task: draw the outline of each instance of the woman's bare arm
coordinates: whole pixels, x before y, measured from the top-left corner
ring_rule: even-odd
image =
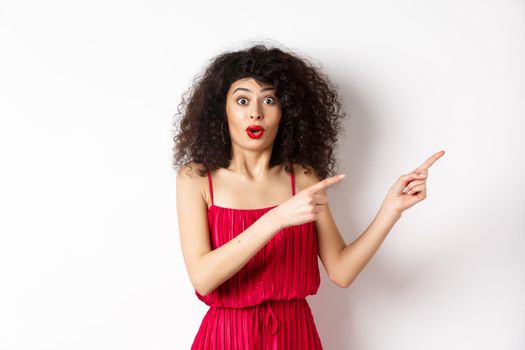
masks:
[[[203,179],[184,166],[177,174],[177,213],[179,225],[180,239],[183,254],[186,266],[192,285],[203,296],[208,294],[239,271],[270,239],[282,229],[278,220],[274,218],[271,210],[266,213],[245,230],[224,245],[212,250],[209,238],[209,232],[207,214],[207,205],[198,182]]]
[[[315,223],[318,241],[318,254],[331,281],[338,286],[342,288],[347,288],[366,266],[377,251],[393,226],[401,215],[384,207],[383,206],[365,232],[352,242],[350,244],[346,244],[337,226],[328,202],[319,213],[318,217]],[[299,173],[297,177],[297,188],[300,189],[311,186],[322,180],[314,169],[308,174]],[[327,195],[327,190],[318,192]]]

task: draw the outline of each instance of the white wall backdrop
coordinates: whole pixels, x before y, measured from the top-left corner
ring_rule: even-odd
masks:
[[[340,89],[350,116],[338,150],[341,172],[348,174],[336,191],[329,190],[331,205],[339,228],[348,244],[362,233],[373,218],[391,183],[443,148],[447,153],[430,168],[428,198],[405,212],[369,264],[347,290],[332,285],[319,261],[323,281],[317,295],[308,297],[324,347],[336,350],[525,349],[525,189],[524,185],[525,51],[525,3],[521,1],[310,1],[220,2],[130,1],[1,1],[0,11],[0,350],[189,349],[208,306],[196,298],[185,268],[180,246],[175,203],[175,172],[171,166],[171,127],[177,104],[193,78],[211,58],[222,51],[240,48],[251,39],[285,46],[322,65]]]

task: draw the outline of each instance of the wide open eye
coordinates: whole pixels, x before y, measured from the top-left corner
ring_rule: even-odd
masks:
[[[267,97],[266,99],[265,97],[265,101],[270,100],[273,102],[269,104],[274,104],[276,103],[276,99],[273,97]]]
[[[242,104],[240,105],[245,105],[247,104],[247,100],[246,98],[242,97],[237,99],[237,103]],[[242,100],[245,100],[246,102],[244,103],[240,103],[238,102]]]

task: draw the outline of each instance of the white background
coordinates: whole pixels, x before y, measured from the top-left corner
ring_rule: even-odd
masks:
[[[135,1],[2,1],[0,10],[0,350],[36,349],[189,349],[207,307],[197,299],[186,272],[180,247],[175,204],[175,170],[171,167],[172,123],[181,96],[208,61],[221,51],[242,48],[251,40],[277,43],[321,64],[339,88],[349,114],[338,150],[339,170],[347,175],[336,191],[329,189],[331,207],[343,237],[348,244],[367,228],[392,182],[441,149],[447,153],[430,168],[427,199],[405,212],[371,261],[350,287],[343,290],[330,282],[319,260],[322,280],[318,294],[308,298],[325,349],[375,350],[486,349],[520,350],[525,348],[524,160],[525,64],[525,4],[521,1],[290,1],[219,1],[215,2]]]

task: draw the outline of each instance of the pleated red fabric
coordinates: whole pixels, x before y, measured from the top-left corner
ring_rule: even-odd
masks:
[[[197,297],[210,307],[204,317],[193,342],[191,350],[207,349],[211,350],[286,349],[323,349],[306,296],[316,294],[320,285],[320,276],[318,264],[318,253],[317,234],[314,222],[288,227],[280,231],[243,266],[238,272],[207,295],[203,296],[195,290]],[[212,249],[219,247],[229,241],[249,227],[265,213],[276,206],[253,209],[239,209],[216,206],[213,202],[213,189],[211,176],[208,172],[208,178],[212,204],[207,211]],[[295,195],[294,175],[292,170],[291,177],[292,196]]]

